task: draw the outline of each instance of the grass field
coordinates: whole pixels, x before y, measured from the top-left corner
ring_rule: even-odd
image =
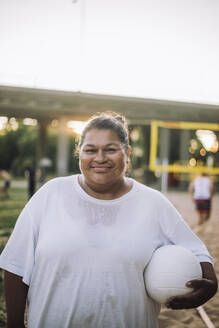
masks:
[[[21,211],[27,201],[27,193],[25,189],[21,188],[11,188],[9,192],[9,199],[4,199],[0,197],[0,253],[1,253],[11,233],[16,222],[17,218]],[[0,327],[5,327],[6,323],[5,306],[3,294],[3,273],[0,268]]]

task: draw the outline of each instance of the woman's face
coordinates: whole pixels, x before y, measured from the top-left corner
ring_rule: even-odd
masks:
[[[126,150],[124,146],[119,139],[116,133],[111,130],[103,130],[93,129],[88,131],[85,137],[84,141],[80,149],[79,161],[80,169],[84,176],[87,183],[100,184],[105,184],[109,183],[112,184],[117,181],[121,180],[125,175],[127,168],[127,161],[130,154],[130,149]]]

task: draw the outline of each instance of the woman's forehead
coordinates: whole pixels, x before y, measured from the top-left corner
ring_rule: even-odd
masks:
[[[116,133],[114,131],[106,129],[102,130],[96,129],[92,129],[86,133],[84,140],[83,145],[90,144],[113,144],[111,143],[117,144],[121,144],[121,142],[118,137]]]

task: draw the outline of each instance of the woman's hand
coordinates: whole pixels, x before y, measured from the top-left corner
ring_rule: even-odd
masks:
[[[188,282],[187,282],[186,286],[189,287],[193,288],[193,291],[187,294],[179,296],[172,297],[167,300],[166,305],[168,308],[175,309],[186,309],[195,308],[203,304],[207,301],[212,297],[213,297],[216,292],[217,288],[215,284],[216,283],[211,280],[207,279],[202,279],[192,280]]]
[[[210,263],[206,262],[202,262],[201,265],[203,274],[203,278],[189,281],[186,284],[187,287],[190,287],[194,290],[184,295],[176,296],[172,297],[167,300],[166,305],[168,308],[175,309],[186,309],[195,308],[203,304],[215,295],[218,287],[217,280],[213,267]]]

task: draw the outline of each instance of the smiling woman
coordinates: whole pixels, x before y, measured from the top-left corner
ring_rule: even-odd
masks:
[[[0,267],[5,270],[5,290],[8,321],[7,328],[24,327],[24,313],[26,302],[28,302],[28,328],[69,328],[73,327],[94,328],[157,328],[160,305],[150,298],[145,288],[144,272],[154,252],[160,247],[167,244],[181,245],[193,252],[201,264],[203,279],[190,281],[191,293],[182,296],[176,295],[167,301],[168,307],[175,309],[192,308],[201,305],[213,296],[217,289],[217,281],[212,264],[212,258],[203,243],[191,230],[171,203],[159,192],[145,186],[126,176],[127,169],[131,151],[128,139],[128,129],[124,118],[116,113],[103,113],[92,118],[84,128],[79,145],[79,158],[81,174],[68,177],[59,177],[48,182],[34,194],[19,216],[14,231],[0,257]]]
[[[85,128],[81,138],[79,154],[79,163],[82,174],[79,178],[79,182],[83,189],[90,195],[100,199],[113,199],[123,195],[131,189],[132,183],[129,179],[125,178],[125,174],[127,171],[131,150],[128,140],[128,130],[125,124],[125,119],[121,116],[111,116],[107,114],[94,117],[90,120]]]

